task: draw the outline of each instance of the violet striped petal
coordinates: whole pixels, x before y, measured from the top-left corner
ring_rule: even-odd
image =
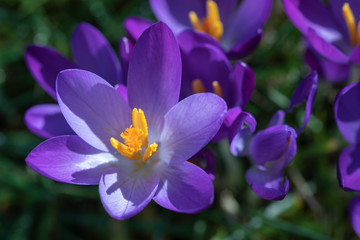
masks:
[[[75,61],[81,69],[87,70],[92,72],[98,75],[107,81],[113,86],[122,82],[121,77],[122,79],[120,65],[115,53],[111,46],[107,40],[99,30],[93,26],[87,23],[80,23],[75,30],[72,36],[71,41],[71,45],[73,56]]]
[[[26,125],[29,129],[31,131],[37,135],[44,138],[49,138],[62,135],[75,135],[74,131],[71,128],[66,121],[60,110],[59,105],[55,104],[42,104],[40,105],[36,105],[32,107],[26,111],[24,120]]]
[[[26,162],[30,168],[42,175],[53,180],[72,184],[89,185],[94,185],[98,184],[101,176],[107,169],[115,165],[118,160],[115,156],[109,153],[100,151],[89,145],[78,136],[58,136],[45,141],[35,148],[26,158]]]
[[[214,190],[212,182],[207,173],[197,166],[191,163],[185,161],[179,165],[168,168],[167,171],[162,174],[160,183],[156,194],[154,197],[154,201],[163,207],[177,212],[194,213],[201,211],[207,208],[212,204],[214,197]]]
[[[339,183],[342,188],[347,191],[360,191],[360,187],[359,183],[360,179],[360,145],[353,145],[344,149],[341,153],[338,162],[337,171],[338,169],[338,177]]]

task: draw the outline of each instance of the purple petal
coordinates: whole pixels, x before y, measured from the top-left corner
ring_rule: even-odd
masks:
[[[189,53],[182,52],[182,71],[181,93],[180,95],[182,99],[190,95],[194,94],[192,87],[192,82],[196,79],[200,79],[204,85],[205,89],[209,92],[213,92],[213,82],[216,81],[218,82],[222,90],[222,94],[225,101],[230,105],[230,101],[233,96],[232,95],[233,88],[230,81],[231,65],[229,61],[223,52],[217,48],[213,46],[208,44],[203,45],[194,47]]]
[[[281,200],[285,197],[289,190],[289,182],[287,178],[284,179],[283,173],[282,171],[278,172],[274,172],[269,170],[262,170],[256,167],[253,167],[248,170],[246,174],[246,180],[247,182],[255,193],[262,198],[268,200]]]
[[[56,100],[56,96],[55,85],[57,74],[61,71],[67,69],[76,68],[76,65],[74,64],[65,57],[52,48],[33,45],[31,45],[26,48],[25,57],[26,62],[29,69],[32,75],[38,82],[43,89],[52,97]]]
[[[257,33],[252,37],[246,40],[239,42],[234,45],[230,46],[229,51],[228,49],[227,55],[229,58],[230,59],[239,59],[245,57],[253,52],[257,47],[259,45],[262,38],[262,30],[260,29],[258,29]]]
[[[270,127],[278,125],[282,125],[284,124],[285,112],[282,110],[278,110],[272,117],[270,121],[269,122],[268,127]]]
[[[82,70],[67,70],[62,72],[58,75],[57,82],[57,94],[60,107],[63,114],[68,123],[75,132],[90,145],[100,150],[113,152],[114,148],[111,146],[110,139],[112,137],[119,139],[120,135],[125,129],[131,125],[131,110],[125,101],[115,89],[111,85],[101,78],[93,73]]]
[[[58,136],[45,141],[35,148],[26,158],[26,162],[30,168],[42,175],[56,181],[74,184],[87,185],[97,185],[102,174],[109,168],[111,168],[119,160],[111,154],[104,152],[98,150],[89,145],[77,136]]]
[[[350,57],[350,61],[353,63],[360,65],[360,44],[358,44],[351,52]]]
[[[229,25],[226,29],[222,40],[222,44],[229,47],[224,47],[229,50],[231,47],[236,45],[241,42],[248,40],[252,38],[258,34],[258,30],[261,29],[267,20],[270,14],[273,2],[272,0],[243,0],[235,15]]]
[[[215,39],[209,35],[204,33],[195,31],[190,29],[186,30],[185,30],[176,36],[179,44],[182,51],[182,52],[189,53],[193,48],[198,46],[202,46],[206,44],[212,45],[222,50],[223,49],[219,42]]]
[[[227,108],[226,104],[221,98],[214,94],[210,93],[198,93],[200,94],[195,94],[183,100],[173,107],[165,116],[164,127],[160,138],[161,150],[162,148],[161,156],[172,164],[175,165],[187,160],[200,150],[212,139],[219,129],[223,121]]]
[[[121,66],[122,72],[122,76],[123,84],[125,84],[126,86],[127,80],[128,70],[130,58],[132,51],[134,46],[132,42],[130,42],[128,38],[124,37],[123,36],[120,40],[119,45],[119,53]]]
[[[45,138],[49,138],[62,135],[75,135],[74,131],[70,127],[66,121],[60,110],[59,105],[55,104],[43,104],[41,105],[36,105],[27,110],[25,114],[25,123],[29,130],[41,137]]]
[[[352,199],[349,205],[349,212],[350,218],[353,228],[359,238],[360,236],[360,196],[358,195]]]
[[[220,141],[225,138],[229,136],[230,127],[231,127],[234,122],[238,117],[242,111],[240,107],[236,106],[238,107],[235,107],[228,109],[224,118],[224,121],[219,130],[212,140],[210,141],[212,142],[216,142]]]
[[[286,13],[289,18],[297,28],[301,31],[303,35],[307,36],[309,27],[310,28],[314,29],[319,36],[328,42],[334,42],[342,38],[342,34],[343,34],[339,28],[335,19],[329,8],[324,5],[320,0],[282,0],[283,5]]]
[[[165,24],[160,22],[151,26],[141,36],[137,42],[132,53],[129,65],[128,80],[128,89],[129,105],[133,108],[139,108],[143,110],[148,121],[149,131],[149,136],[151,131],[156,132],[160,132],[163,117],[168,110],[178,102],[180,90],[181,72],[181,60],[179,48],[172,32]]]
[[[229,133],[228,137],[230,145],[230,149],[231,153],[235,156],[243,156],[247,154],[249,142],[252,135],[256,128],[256,123],[257,125],[255,118],[249,113],[245,112],[241,112],[233,122],[231,126],[230,125]]]
[[[324,77],[327,80],[334,83],[338,83],[346,81],[349,77],[350,73],[350,65],[349,63],[343,64],[336,63],[329,60],[319,54],[314,50],[312,48],[308,47],[306,50],[305,55],[305,59],[307,63],[311,68],[312,70],[316,70],[319,74],[319,75]]]
[[[173,0],[150,0],[150,4],[155,16],[158,20],[163,22],[167,24],[172,30],[176,34],[177,34],[184,30],[188,28],[192,28],[189,18],[189,12],[194,11],[198,15],[199,19],[203,18],[206,14],[205,6],[206,7],[205,1],[195,1]]]
[[[346,63],[349,61],[349,57],[344,54],[344,53],[331,43],[326,40],[318,35],[318,34],[314,29],[310,28],[308,30],[308,39],[312,47],[320,54],[332,61],[338,63]]]
[[[250,152],[253,159],[257,165],[265,167],[268,169],[275,169],[279,171],[291,162],[291,160],[295,157],[297,148],[296,141],[297,136],[295,130],[287,125],[277,125],[268,128],[257,133],[253,138],[250,144]]]
[[[80,23],[77,27],[73,34],[71,41],[72,52],[76,63],[78,64],[80,68],[90,71],[98,75],[107,80],[110,84],[114,86],[117,84],[122,82],[121,77],[121,71],[119,62],[114,51],[109,43],[99,30],[93,26],[87,23]]]
[[[99,184],[99,189],[100,197],[104,207],[110,216],[116,219],[123,220],[134,216],[144,209],[146,206],[152,199],[157,189],[159,181],[159,176],[153,174],[149,174],[137,169],[139,171],[128,172],[125,170],[117,168],[107,171],[101,178]]]
[[[339,129],[343,136],[348,142],[353,143],[360,142],[360,138],[359,134],[360,128],[360,113],[358,105],[360,101],[360,84],[358,83],[356,84],[351,84],[344,88],[339,92],[335,101],[334,108],[335,119]]]
[[[210,150],[206,149],[202,149],[190,159],[188,161],[194,164],[202,169],[209,175],[210,179],[214,181],[215,179],[215,175],[217,170],[217,166],[216,159],[214,153]]]
[[[233,70],[234,80],[233,95],[238,96],[235,103],[233,104],[236,106],[240,106],[241,108],[245,108],[250,99],[251,96],[255,87],[255,75],[253,71],[246,63],[242,62],[236,62]]]
[[[353,145],[344,149],[340,155],[338,163],[338,175],[339,183],[342,188],[347,191],[360,191],[360,187],[359,183],[360,179],[360,146],[358,145]]]
[[[116,85],[115,88],[117,91],[126,102],[128,102],[128,97],[126,85],[125,87],[123,84],[118,84],[120,85]]]
[[[214,190],[212,182],[207,174],[202,169],[191,163],[187,162],[181,164],[168,169],[163,175],[160,182],[159,187],[154,199],[157,203],[163,207],[177,212],[194,213],[201,211],[209,207],[213,203],[214,195]]]
[[[124,27],[126,33],[132,41],[136,42],[144,31],[152,25],[154,24],[154,22],[140,17],[129,17],[127,18],[126,18],[123,24],[123,28]]]
[[[290,105],[287,111],[287,112],[291,112],[294,106],[306,101],[305,117],[301,127],[296,131],[298,136],[301,133],[306,126],[310,118],[311,113],[315,98],[316,97],[318,80],[318,76],[316,71],[314,71],[311,73],[302,80],[296,89],[291,99]]]

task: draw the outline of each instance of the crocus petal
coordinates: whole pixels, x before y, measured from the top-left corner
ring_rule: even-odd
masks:
[[[350,218],[353,228],[359,238],[360,236],[360,196],[358,195],[352,199],[349,205],[349,212]]]
[[[253,138],[250,144],[250,152],[253,159],[257,165],[265,167],[269,169],[273,169],[280,170],[290,163],[296,154],[297,147],[296,142],[296,138],[297,136],[295,130],[287,125],[277,125],[268,128],[257,133]]]
[[[163,117],[168,110],[178,102],[180,90],[181,72],[181,60],[179,48],[172,32],[165,24],[160,22],[151,26],[141,35],[134,48],[130,59],[128,75],[128,89],[129,105],[133,108],[141,108],[144,112],[148,122],[150,136],[152,132],[160,132]]]
[[[211,180],[215,180],[215,174],[217,169],[217,165],[216,160],[214,153],[210,150],[206,149],[202,149],[190,159],[188,161],[194,164],[204,170],[209,176]]]
[[[217,142],[227,137],[228,137],[230,128],[234,122],[238,117],[241,114],[242,110],[239,106],[228,109],[228,110],[225,115],[223,123],[217,133],[211,141],[212,142]]]
[[[311,28],[315,30],[319,36],[329,42],[334,42],[342,38],[342,33],[337,24],[329,8],[324,5],[320,0],[282,0],[283,5],[286,13],[289,18],[298,29],[306,36],[308,33],[308,29]]]
[[[90,72],[83,70],[65,70],[58,75],[57,82],[57,94],[60,108],[67,122],[76,133],[89,144],[100,150],[107,151],[114,151],[109,138],[113,137],[118,139],[123,131],[131,125],[131,110],[126,102],[112,86],[100,77]]]
[[[123,24],[124,29],[129,38],[135,42],[136,42],[143,32],[152,25],[154,24],[154,22],[140,17],[130,17],[126,18]]]
[[[122,76],[123,84],[127,85],[126,84],[127,82],[127,78],[129,63],[131,54],[134,46],[132,42],[127,38],[126,37],[122,37],[119,42],[119,52],[121,67],[122,72]]]
[[[256,167],[253,167],[248,170],[246,174],[246,180],[247,182],[255,193],[262,198],[268,200],[281,200],[285,197],[289,190],[289,182],[287,178],[284,179],[283,172],[276,172],[269,170],[262,170]]]
[[[360,138],[360,113],[358,105],[360,101],[360,84],[359,83],[355,84],[352,84],[344,88],[339,92],[335,101],[334,107],[335,119],[339,129],[345,139],[351,143],[359,142]]]
[[[51,48],[41,46],[31,45],[26,48],[25,57],[26,62],[29,69],[34,78],[35,78],[43,89],[52,97],[56,100],[56,95],[55,86],[56,78],[59,72],[66,69],[76,68],[76,65],[74,64],[62,55],[55,50]]]
[[[351,52],[350,57],[350,61],[353,63],[360,65],[360,44],[358,44]]]
[[[226,104],[223,99],[212,93],[198,93],[200,94],[195,94],[181,101],[167,112],[164,118],[164,127],[160,136],[161,152],[161,158],[165,161],[170,161],[171,164],[176,165],[187,160],[205,146],[214,136],[219,129],[223,121],[227,108]]]
[[[324,78],[330,82],[337,83],[343,82],[347,80],[349,80],[348,79],[350,75],[350,64],[348,63],[344,64],[334,63],[336,62],[331,61],[317,53],[314,49],[308,47],[306,50],[304,57],[307,63],[310,67],[312,70],[316,70],[319,74],[319,75],[324,77]]]
[[[341,154],[339,158],[338,165],[338,175],[339,183],[342,188],[347,191],[360,191],[360,187],[359,183],[360,179],[360,146],[358,145],[353,145],[344,149]]]
[[[206,11],[205,9],[206,5],[204,1],[195,1],[173,0],[150,0],[150,5],[152,9],[154,14],[158,20],[166,23],[172,30],[176,34],[177,34],[186,29],[192,27],[189,19],[189,12],[194,11],[198,15],[199,19],[204,18]]]
[[[262,38],[262,31],[263,30],[259,29],[258,30],[254,36],[248,39],[231,46],[231,48],[228,48],[227,55],[229,58],[230,59],[239,59],[244,57],[252,53],[257,47],[259,45]]]
[[[223,37],[222,42],[225,46],[232,46],[236,45],[241,42],[248,40],[252,38],[258,34],[258,29],[262,29],[270,14],[273,2],[272,0],[243,0],[235,15],[229,24]]]
[[[45,141],[35,148],[26,158],[26,162],[30,168],[42,175],[56,181],[74,184],[87,185],[94,185],[98,184],[101,176],[106,170],[115,164],[119,160],[111,154],[97,150],[85,142],[78,136],[58,136]]]
[[[37,105],[32,107],[26,111],[25,116],[25,123],[29,130],[41,137],[46,138],[50,138],[55,136],[66,135],[75,135],[74,131],[70,127],[66,121],[60,110],[60,107],[56,104],[43,104],[41,105]]]
[[[233,79],[234,84],[233,89],[233,95],[238,96],[234,104],[236,106],[240,106],[241,108],[245,108],[245,107],[249,101],[255,87],[255,75],[253,71],[246,63],[242,62],[236,62],[233,71],[234,78]]]
[[[255,130],[257,124],[255,118],[249,113],[245,112],[241,112],[233,122],[230,127],[228,134],[229,134],[228,137],[230,145],[230,149],[231,153],[235,156],[243,156],[247,154],[248,148],[247,150],[248,143],[250,140],[252,134]]]
[[[183,162],[182,164],[169,168],[166,172],[162,174],[158,190],[154,198],[157,203],[163,207],[174,211],[188,213],[195,213],[207,208],[212,204],[214,197],[214,191],[212,182],[207,174],[202,169],[191,163],[187,162]]]
[[[218,82],[221,88],[223,97],[228,104],[230,103],[229,101],[233,94],[232,93],[233,87],[232,89],[230,81],[231,65],[225,54],[217,48],[211,45],[207,44],[203,44],[195,47],[188,53],[182,52],[182,71],[181,93],[180,95],[182,99],[194,93],[192,87],[192,83],[195,79],[199,79],[204,85],[205,89],[209,92],[213,92],[213,82],[216,81]]]
[[[146,174],[141,171],[128,172],[122,169],[111,169],[104,173],[99,182],[99,189],[100,197],[104,207],[111,217],[121,220],[127,219],[137,214],[145,208],[147,204],[151,201],[157,189],[159,181],[159,176],[152,174]]]
[[[298,136],[301,133],[306,126],[310,118],[311,113],[315,98],[316,97],[318,80],[318,76],[316,71],[314,71],[311,73],[302,80],[296,89],[291,99],[290,105],[287,111],[288,112],[292,111],[293,107],[303,102],[304,101],[306,101],[306,105],[305,114],[304,120],[300,128],[296,131]]]
[[[181,50],[183,51],[181,52],[189,53],[193,48],[198,46],[202,46],[205,44],[213,45],[219,49],[222,49],[222,47],[218,41],[209,35],[207,34],[188,29],[183,31],[179,34],[177,35],[177,39]]]
[[[121,71],[119,62],[114,51],[109,43],[99,30],[93,26],[87,23],[80,23],[77,27],[72,36],[71,43],[72,50],[73,56],[76,62],[80,68],[90,71],[98,75],[107,80],[110,84],[114,86],[119,83],[121,83]]]
[[[116,85],[115,88],[117,91],[122,97],[127,103],[128,101],[128,97],[126,85],[125,87],[123,84],[118,84],[120,85]]]
[[[277,126],[275,125],[280,125],[284,124],[285,112],[282,110],[278,110],[272,117],[270,121],[269,122],[268,127]]]
[[[318,35],[318,34],[314,29],[310,28],[309,27],[307,36],[310,43],[313,48],[319,53],[330,60],[337,63],[346,63],[349,61],[349,57],[347,56],[341,51],[331,43],[326,40]]]

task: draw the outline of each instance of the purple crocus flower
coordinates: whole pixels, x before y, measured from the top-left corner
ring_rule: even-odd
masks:
[[[292,160],[295,157],[297,149],[296,139],[306,126],[309,120],[317,89],[317,82],[318,78],[316,72],[312,72],[298,85],[291,99],[290,105],[286,113],[290,113],[295,106],[306,101],[305,115],[303,123],[300,128],[296,130],[289,126],[284,124],[285,112],[281,110],[275,113],[270,122],[268,128],[264,129],[253,136],[250,135],[255,131],[256,122],[247,115],[243,115],[242,121],[239,121],[238,127],[229,139],[231,152],[236,156],[248,155],[254,161],[255,165],[246,172],[246,180],[256,194],[267,200],[280,200],[284,198],[288,192],[289,188],[289,181],[284,175],[284,169]]]
[[[306,57],[307,62],[311,67],[316,69],[331,80],[336,82],[346,80],[349,75],[351,63],[360,64],[360,27],[359,23],[360,7],[360,2],[356,0],[330,0],[327,5],[320,0],[282,0],[285,11],[292,22],[301,32],[305,36],[308,46]]]
[[[238,117],[249,101],[255,86],[255,75],[252,69],[244,62],[236,62],[234,66],[232,66],[225,54],[217,48],[209,44],[205,44],[186,49],[181,49],[182,63],[182,77],[180,98],[185,98],[195,93],[208,92],[212,92],[223,98],[226,102],[229,109],[224,123],[213,141],[218,141],[228,136],[230,128]]]
[[[262,29],[270,14],[273,0],[245,0],[238,6],[236,0],[188,0],[184,1],[174,0],[150,0],[150,4],[157,19],[168,24],[178,38],[180,46],[185,45],[196,45],[206,43],[212,44],[223,50],[229,58],[234,59],[242,58],[246,56],[256,49],[262,37]],[[125,21],[124,26],[127,33],[135,40],[143,30],[147,28],[152,22],[138,17],[131,17]]]
[[[57,74],[63,70],[77,68],[90,71],[100,76],[105,79],[112,85],[124,84],[126,80],[122,75],[120,65],[115,53],[109,43],[99,30],[87,23],[82,23],[77,26],[72,36],[71,43],[71,47],[74,59],[74,63],[52,48],[43,46],[33,45],[28,46],[25,53],[25,59],[31,73],[43,89],[56,101],[55,83]],[[25,122],[28,128],[34,133],[42,137],[47,138],[55,136],[70,134],[74,134],[62,115],[58,104],[41,104],[32,107],[25,113]],[[128,60],[131,49],[127,52],[123,50],[122,58],[126,65],[126,58]],[[123,40],[120,44],[126,50],[126,45]]]
[[[355,83],[347,86],[339,92],[335,101],[334,110],[336,122],[339,129],[343,136],[351,145],[344,149],[340,155],[337,166],[339,183],[341,187],[346,191],[355,191],[360,192],[360,187],[359,185],[360,177],[360,112],[358,106],[360,99],[360,83]],[[360,217],[360,208],[359,195],[352,200],[350,204],[349,211],[352,224],[355,231],[360,238],[360,227],[359,223]]]
[[[173,211],[189,213],[195,213],[212,205],[214,195],[212,182],[208,174],[199,167],[187,161],[210,141],[221,125],[227,109],[226,103],[217,95],[210,93],[196,94],[178,102],[180,90],[181,64],[179,48],[172,32],[164,23],[158,23],[146,30],[138,40],[133,50],[129,64],[128,77],[128,104],[110,84],[95,74],[82,70],[64,70],[57,76],[57,97],[61,111],[68,123],[77,135],[71,136],[60,136],[48,139],[32,151],[26,159],[27,164],[38,173],[57,181],[74,184],[99,184],[100,197],[106,211],[115,219],[127,219],[139,213],[152,199],[160,205]]]

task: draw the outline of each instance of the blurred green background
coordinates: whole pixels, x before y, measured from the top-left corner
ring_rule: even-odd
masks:
[[[343,85],[334,86],[321,79],[312,117],[307,129],[298,139],[298,154],[286,171],[290,184],[290,192],[284,200],[277,202],[264,201],[255,195],[245,181],[244,172],[252,165],[248,158],[233,158],[228,151],[228,143],[224,141],[217,145],[209,146],[215,151],[218,158],[218,171],[215,182],[215,201],[212,207],[198,214],[191,215],[175,213],[162,208],[153,202],[134,218],[124,221],[112,220],[103,208],[99,198],[97,186],[80,186],[58,183],[41,176],[27,167],[24,160],[29,152],[43,140],[27,130],[23,121],[24,113],[31,105],[54,102],[31,77],[24,61],[24,50],[28,44],[35,43],[54,47],[70,58],[70,37],[77,24],[86,21],[97,27],[108,39],[117,52],[119,38],[124,35],[122,24],[125,18],[131,15],[153,18],[148,2],[144,0],[92,0],[0,0],[0,239],[202,239],[316,239],[320,240],[339,239],[357,239],[348,219],[347,206],[354,193],[343,192],[339,187],[336,176],[336,163],[340,151],[347,145],[336,128],[333,115],[333,102],[338,91]],[[258,121],[258,129],[264,128],[275,110],[287,108],[292,93],[299,81],[311,71],[304,65],[302,54],[303,50],[301,35],[288,20],[282,9],[280,1],[276,0],[270,19],[264,30],[264,38],[256,52],[244,60],[254,69],[257,81],[256,89],[246,110],[252,113]],[[286,120],[289,125],[296,127],[300,124],[305,110],[301,106]]]

